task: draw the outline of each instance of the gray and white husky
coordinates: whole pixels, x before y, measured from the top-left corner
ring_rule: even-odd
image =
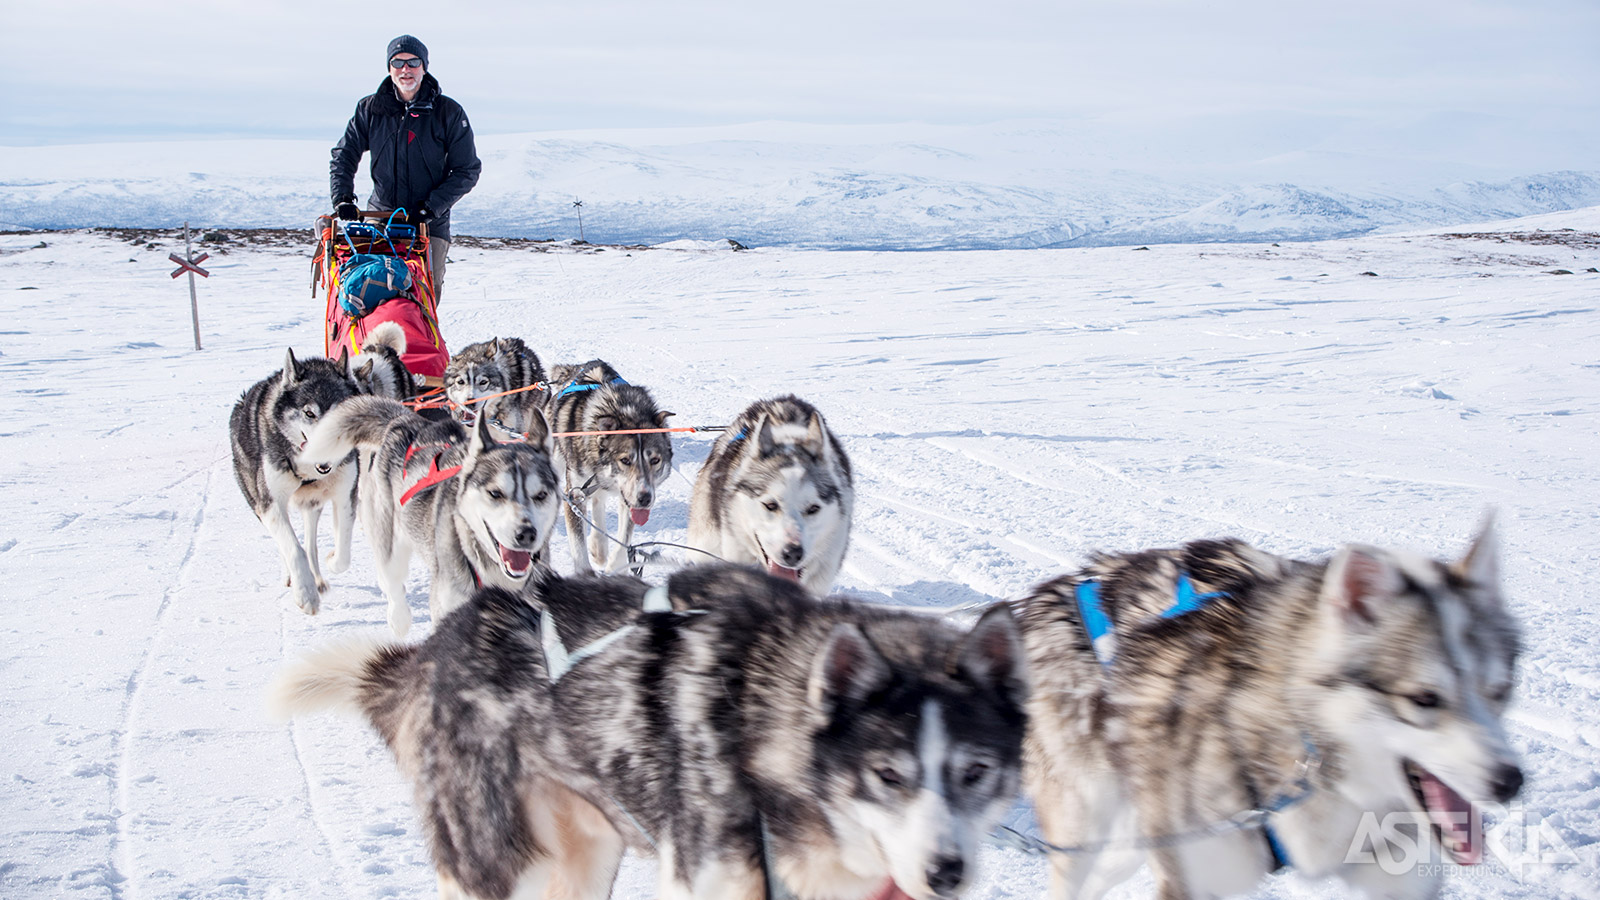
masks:
[[[282,369],[250,387],[233,407],[229,425],[235,476],[245,498],[276,543],[283,563],[285,581],[299,607],[309,614],[317,613],[326,583],[321,570],[317,545],[318,529],[323,505],[332,507],[336,546],[328,561],[332,573],[344,572],[349,564],[357,474],[356,456],[348,453],[311,460],[302,452],[316,423],[331,409],[357,392],[348,365],[321,358],[297,360],[290,348]],[[288,515],[292,509],[301,511],[305,544],[296,535]]]
[[[429,605],[434,622],[467,599],[476,587],[490,585],[519,589],[536,565],[547,565],[546,551],[558,501],[558,486],[551,460],[550,435],[542,416],[536,413],[528,442],[498,443],[482,416],[469,434],[452,420],[428,420],[392,400],[357,396],[326,415],[302,452],[308,459],[338,459],[358,448],[365,461],[361,475],[360,517],[376,555],[379,582],[389,602],[388,621],[395,634],[404,636],[413,620],[404,587],[412,552],[422,549],[431,566]]]
[[[973,880],[979,842],[1013,800],[1020,785],[1026,682],[1021,641],[1010,609],[997,605],[967,631],[930,616],[839,599],[815,600],[793,584],[738,565],[681,569],[655,590],[630,576],[539,576],[522,596],[486,589],[444,619],[425,643],[331,647],[289,667],[273,686],[273,706],[286,716],[336,706],[363,713],[388,744],[413,785],[444,898],[605,897],[624,849],[659,855],[662,900],[766,897],[770,879],[803,900],[956,898]],[[649,592],[667,595],[641,616]],[[553,652],[571,665],[550,667]]]
[[[591,434],[595,432],[644,431],[664,428],[672,412],[660,411],[647,389],[627,383],[607,362],[595,360],[576,366],[554,366],[550,372],[550,390],[545,409],[556,433],[581,433],[557,439],[556,446],[562,462],[568,494],[576,505],[588,500],[591,520],[599,530],[589,536],[583,519],[571,503],[563,506],[575,568],[580,572],[621,570],[626,564],[634,526],[646,523],[660,483],[671,470],[673,450],[669,435],[663,432],[623,434]],[[614,541],[603,532],[606,527],[606,500],[616,499],[619,527]]]
[[[528,390],[545,381],[545,372],[537,355],[519,338],[495,338],[466,346],[449,360],[443,377],[446,395],[452,404],[452,415],[463,424],[471,424],[477,415],[485,415],[499,423],[505,431],[525,434],[531,426],[531,414],[544,404],[539,390]],[[494,396],[508,391],[519,391],[505,396]],[[476,402],[480,397],[493,397],[487,401]]]
[[[1282,863],[1313,879],[1332,875],[1374,897],[1431,897],[1438,892],[1443,863],[1469,864],[1479,860],[1485,842],[1476,804],[1507,802],[1518,793],[1524,777],[1501,720],[1512,691],[1520,637],[1501,597],[1495,534],[1487,524],[1462,559],[1450,563],[1354,543],[1322,563],[1280,558],[1235,540],[1195,542],[1175,549],[1098,557],[1084,572],[1043,583],[1018,604],[1033,679],[1026,776],[1046,841],[1071,850],[1052,854],[1053,892],[1057,898],[1094,898],[1148,861],[1162,898],[1223,897],[1248,892]],[[1230,828],[1226,822],[1262,810],[1266,828]],[[1102,639],[1099,659],[1089,635],[1102,615],[1114,647]]]
[[[370,332],[362,343],[361,352],[350,362],[352,376],[360,392],[403,401],[416,395],[416,381],[402,361],[407,345],[405,333],[397,322],[382,322]]]
[[[796,581],[817,596],[829,592],[846,553],[854,503],[852,471],[846,453],[815,407],[791,395],[752,403],[716,441],[693,487],[687,543],[723,560],[758,566],[777,576]]]

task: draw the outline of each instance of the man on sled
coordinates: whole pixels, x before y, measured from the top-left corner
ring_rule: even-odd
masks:
[[[379,326],[393,321],[401,330],[401,339],[388,341],[417,383],[438,387],[449,357],[436,312],[450,240],[450,208],[476,184],[481,169],[470,124],[460,104],[441,94],[437,80],[427,70],[427,48],[413,36],[401,35],[387,47],[388,76],[373,94],[360,100],[341,140],[333,149],[329,175],[335,216],[318,219],[319,243],[314,268],[313,296],[319,283],[326,289],[325,352],[332,359],[365,353]],[[365,217],[355,201],[354,176],[363,154],[370,152],[373,187]]]
[[[422,42],[411,35],[401,35],[390,42],[387,49],[388,76],[373,94],[360,100],[341,140],[333,149],[330,170],[331,194],[336,216],[341,220],[356,220],[361,213],[355,201],[354,177],[363,153],[370,152],[373,188],[368,207],[385,212],[404,208],[410,225],[427,225],[434,302],[438,301],[450,238],[450,210],[478,181],[481,169],[468,117],[460,104],[441,93],[438,82],[428,70],[428,50]]]

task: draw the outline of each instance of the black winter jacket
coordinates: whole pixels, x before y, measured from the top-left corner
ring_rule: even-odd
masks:
[[[403,208],[413,215],[424,206],[434,215],[428,232],[446,241],[450,236],[449,209],[477,183],[481,169],[470,124],[462,105],[440,93],[438,82],[431,74],[425,74],[415,99],[409,104],[400,99],[391,81],[386,78],[375,93],[360,100],[341,140],[333,149],[330,167],[331,195],[334,205],[355,199],[354,178],[363,153],[370,151],[373,191],[368,200],[370,207],[385,210]]]

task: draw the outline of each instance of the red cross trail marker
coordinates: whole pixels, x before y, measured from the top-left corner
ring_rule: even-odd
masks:
[[[182,258],[175,253],[169,254],[169,259],[179,265],[170,275],[174,280],[187,271],[189,277],[189,289],[191,297],[191,310],[193,322],[195,350],[200,350],[201,346],[196,289],[194,277],[197,273],[202,277],[209,277],[209,272],[198,265],[209,258],[209,253],[201,253],[197,258],[193,254],[188,223],[184,222],[185,253]]]
[[[171,273],[171,277],[175,279],[186,271],[190,271],[203,277],[209,277],[209,272],[197,265],[209,258],[209,253],[202,253],[192,260],[187,260],[180,257],[175,253],[171,253],[168,258],[178,264],[178,268]]]

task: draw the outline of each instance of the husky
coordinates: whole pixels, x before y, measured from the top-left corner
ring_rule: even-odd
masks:
[[[791,395],[752,403],[716,441],[693,487],[687,543],[722,560],[760,566],[771,574],[798,582],[816,596],[828,593],[846,555],[854,499],[851,466],[842,446],[813,406]]]
[[[1480,859],[1485,840],[1476,804],[1509,802],[1519,792],[1524,777],[1502,723],[1514,678],[1520,634],[1501,597],[1495,533],[1490,521],[1460,560],[1445,562],[1362,544],[1346,545],[1325,563],[1281,558],[1236,540],[1200,541],[1173,549],[1097,557],[1085,571],[1040,584],[1018,605],[1032,679],[1026,779],[1052,859],[1052,891],[1056,898],[1096,898],[1148,861],[1162,898],[1223,897],[1248,892],[1282,863],[1310,878],[1334,876],[1373,897],[1432,897],[1439,891],[1442,861],[1468,865]],[[1264,817],[1265,828],[1229,828],[1227,823],[1249,815]]]
[[[349,566],[357,467],[354,455],[348,453],[311,460],[303,452],[316,421],[357,391],[347,364],[318,357],[298,361],[289,348],[283,368],[247,389],[232,409],[229,426],[235,475],[244,497],[277,544],[284,567],[284,579],[301,610],[316,615],[327,583],[321,571],[317,542],[322,507],[331,505],[336,546],[328,561],[331,573],[343,573]],[[289,518],[291,508],[301,511],[305,544],[297,538]]]
[[[521,596],[487,588],[448,616],[421,645],[334,646],[291,666],[275,681],[271,705],[283,716],[339,707],[363,714],[386,741],[413,787],[444,897],[486,900],[542,896],[605,898],[625,849],[659,856],[660,898],[761,898],[779,884],[801,900],[950,900],[972,882],[980,839],[1012,802],[1020,786],[1027,686],[1022,645],[1011,610],[998,605],[966,631],[933,617],[842,599],[815,600],[796,585],[743,566],[715,565],[680,570],[657,589],[629,576],[538,576]]]
[[[575,569],[580,572],[621,570],[628,562],[628,547],[635,526],[647,523],[659,483],[671,470],[673,449],[666,432],[623,434],[583,434],[593,432],[662,429],[674,413],[660,411],[647,389],[627,383],[607,362],[595,360],[576,366],[554,366],[549,374],[551,387],[545,407],[555,431],[580,433],[557,440],[570,502],[563,506]],[[613,539],[606,534],[606,499],[615,497],[618,505],[619,534]],[[579,509],[586,498],[596,530],[585,549],[586,526]]]
[[[381,323],[368,334],[361,347],[361,352],[350,364],[352,375],[360,393],[374,395],[402,401],[412,398],[417,393],[415,379],[402,360],[407,344],[405,333],[399,324],[391,321]]]
[[[556,513],[558,487],[551,459],[552,439],[541,415],[535,414],[528,440],[501,444],[494,439],[487,418],[480,417],[469,435],[456,421],[425,419],[392,399],[357,396],[324,417],[302,452],[309,460],[340,459],[358,449],[364,459],[359,515],[376,555],[379,582],[389,602],[388,622],[396,635],[404,636],[413,621],[404,585],[413,551],[421,548],[431,564],[429,607],[434,622],[466,600],[479,585],[521,588],[536,565],[547,565],[546,550]]]
[[[471,424],[477,414],[487,416],[507,432],[525,434],[530,428],[531,414],[542,405],[535,388],[545,382],[545,372],[537,355],[519,338],[496,338],[467,346],[450,359],[444,374],[446,396],[451,403],[452,413],[462,424]],[[480,397],[492,397],[487,401],[477,402]]]

